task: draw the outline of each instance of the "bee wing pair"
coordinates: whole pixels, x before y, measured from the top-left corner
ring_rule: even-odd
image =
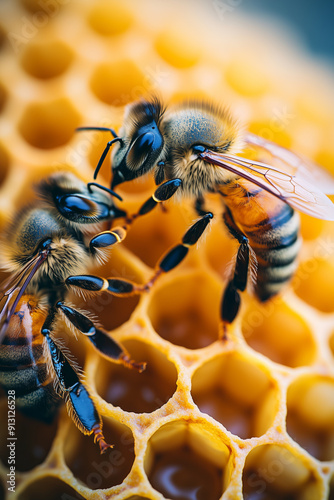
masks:
[[[334,205],[324,193],[334,194],[334,179],[325,171],[315,164],[307,161],[293,152],[253,134],[247,133],[244,141],[249,145],[265,150],[275,159],[283,163],[282,169],[274,167],[262,162],[246,159],[242,157],[207,150],[199,154],[201,158],[210,163],[228,170],[243,178],[248,180],[287,203],[292,207],[314,217],[326,220],[334,220]]]
[[[0,344],[1,344],[5,335],[7,326],[8,326],[10,319],[14,313],[19,301],[36,272],[47,257],[42,253],[40,253],[29,260],[23,268],[8,278],[0,288]]]

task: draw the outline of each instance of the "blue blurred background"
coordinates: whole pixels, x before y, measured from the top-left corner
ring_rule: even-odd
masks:
[[[295,33],[299,35],[306,47],[317,56],[321,56],[334,62],[334,0],[243,0],[225,0],[227,4],[238,4],[238,8],[250,13],[267,14],[275,17],[278,21],[282,21],[291,28]]]

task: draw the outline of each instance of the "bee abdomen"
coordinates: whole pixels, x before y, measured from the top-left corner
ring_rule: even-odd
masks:
[[[32,416],[48,422],[51,421],[61,400],[54,394],[53,385],[43,353],[43,347],[41,343],[29,343],[28,339],[5,337],[4,343],[0,347],[0,385],[6,391],[11,390],[15,390],[16,400],[16,407],[28,416]]]
[[[255,289],[255,294],[261,301],[265,301],[280,292],[282,288],[292,277],[296,269],[297,263],[297,257],[300,249],[299,226],[299,217],[297,213],[287,205],[283,205],[277,217],[267,223],[246,232],[251,247],[254,251],[257,259],[258,264]]]

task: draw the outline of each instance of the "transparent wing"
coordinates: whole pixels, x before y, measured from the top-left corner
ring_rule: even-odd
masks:
[[[254,134],[247,132],[244,137],[245,142],[249,145],[261,148],[271,154],[271,156],[281,161],[284,171],[298,178],[301,178],[313,185],[316,185],[323,193],[330,194],[334,194],[334,177],[332,176],[325,170],[315,163],[300,155],[275,143]]]
[[[43,254],[39,253],[38,255],[33,257],[21,270],[9,277],[0,288],[0,345],[2,342],[11,317],[14,313],[18,303],[25,291],[29,283],[40,266],[47,257]]]
[[[246,179],[272,194],[287,203],[294,208],[314,217],[326,220],[334,220],[334,205],[321,189],[311,183],[302,176],[294,176],[261,162],[253,161],[236,156],[224,154],[207,150],[199,154],[201,158],[210,163],[228,170],[241,177]]]

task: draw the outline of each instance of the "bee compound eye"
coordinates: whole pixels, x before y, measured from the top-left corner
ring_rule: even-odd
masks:
[[[133,166],[138,166],[139,169],[147,158],[149,154],[154,148],[154,141],[155,137],[153,133],[149,132],[145,132],[136,138],[131,145],[128,152],[127,157],[127,163]]]
[[[93,216],[98,212],[96,203],[90,199],[79,195],[72,194],[68,194],[57,197],[57,205],[59,212],[67,218],[73,220],[77,216]]]

